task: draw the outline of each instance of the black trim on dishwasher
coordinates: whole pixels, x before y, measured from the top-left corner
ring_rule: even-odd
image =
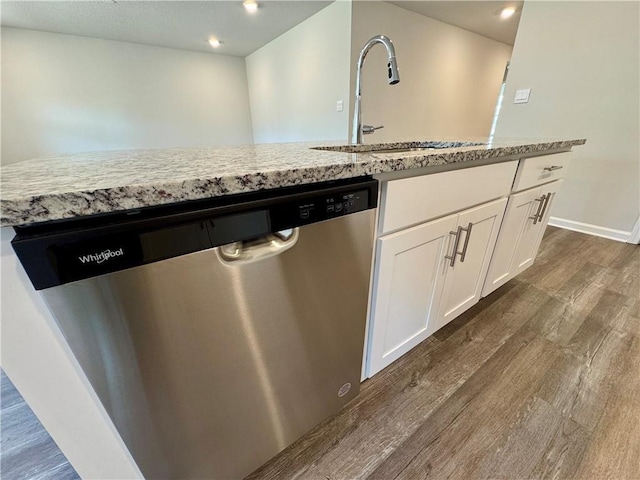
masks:
[[[81,218],[48,222],[14,228],[17,234],[11,244],[35,288],[39,290],[203,250],[236,241],[251,239],[277,231],[306,225],[377,207],[378,182],[368,176],[353,179],[320,183],[226,196]]]

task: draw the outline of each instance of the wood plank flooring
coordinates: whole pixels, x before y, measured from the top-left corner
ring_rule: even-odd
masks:
[[[640,480],[640,247],[549,227],[536,263],[516,279],[505,285],[363,385],[361,394],[335,416],[321,424],[251,475],[248,479],[420,479],[437,478],[480,479],[520,479],[531,478]]]

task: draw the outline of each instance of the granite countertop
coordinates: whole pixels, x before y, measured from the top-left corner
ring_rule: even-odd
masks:
[[[251,191],[463,162],[470,163],[493,158],[571,148],[585,143],[586,139],[495,139],[489,144],[486,139],[460,139],[484,144],[480,145],[413,152],[383,153],[367,152],[349,153],[316,149],[312,147],[340,144],[328,142],[252,145],[239,147],[179,148],[174,149],[91,152],[43,157],[2,167],[0,190],[0,226],[13,226],[125,210]]]

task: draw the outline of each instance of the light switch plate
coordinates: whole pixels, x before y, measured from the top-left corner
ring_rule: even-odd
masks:
[[[336,104],[336,111],[338,112],[342,112],[343,110],[343,102],[342,100],[338,100]]]
[[[515,104],[524,103],[528,103],[530,95],[531,89],[520,89],[515,92],[514,102]]]

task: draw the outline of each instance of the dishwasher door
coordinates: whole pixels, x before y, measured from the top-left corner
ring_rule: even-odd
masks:
[[[82,368],[146,478],[239,478],[254,470],[357,395],[359,389],[372,250],[375,209],[300,227],[295,245],[282,253],[250,262],[222,262],[219,247],[43,290],[44,296]]]

